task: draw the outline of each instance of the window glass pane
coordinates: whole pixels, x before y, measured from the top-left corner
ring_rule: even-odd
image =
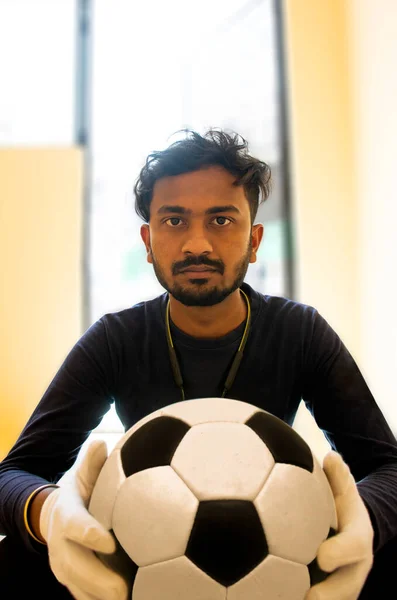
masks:
[[[149,3],[136,3],[129,0],[96,0],[93,17],[92,174],[90,233],[91,322],[107,312],[121,309],[164,292],[156,279],[151,265],[146,262],[145,250],[138,231],[142,222],[134,212],[132,187],[149,152],[164,148],[177,138],[173,133],[187,126],[202,132],[209,126],[231,129],[243,135],[248,141],[253,154],[269,163],[275,175],[275,185],[271,197],[260,209],[257,220],[265,223],[265,233],[257,263],[250,266],[245,280],[263,293],[285,295],[287,282],[285,248],[286,223],[284,206],[277,179],[282,159],[280,148],[278,81],[279,67],[277,61],[274,1],[206,0],[193,4],[184,0],[154,0]]]
[[[0,0],[0,146],[29,145],[69,145],[74,143],[74,107],[76,24],[76,0]]]

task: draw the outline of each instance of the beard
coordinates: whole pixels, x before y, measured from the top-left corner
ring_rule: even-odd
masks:
[[[229,286],[222,287],[214,285],[210,287],[207,287],[209,279],[204,278],[194,279],[194,273],[189,279],[190,283],[189,286],[178,283],[174,281],[170,284],[168,283],[163,270],[156,259],[152,250],[152,261],[155,274],[161,286],[177,300],[187,306],[212,306],[220,303],[242,285],[249,266],[252,247],[251,235],[246,252],[235,268],[235,273],[233,283]],[[223,262],[208,259],[205,255],[195,257],[190,257],[183,261],[172,264],[172,274],[175,275],[183,269],[193,265],[198,266],[208,266],[213,268],[223,274],[225,268]]]

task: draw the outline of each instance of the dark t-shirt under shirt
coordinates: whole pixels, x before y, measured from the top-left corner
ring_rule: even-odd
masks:
[[[355,362],[339,337],[315,308],[285,298],[263,295],[245,283],[241,286],[251,300],[252,324],[242,361],[235,380],[227,396],[265,409],[292,425],[302,398],[333,448],[341,454],[353,473],[361,495],[369,510],[375,531],[374,547],[375,551],[397,534],[397,442]],[[23,522],[23,507],[31,491],[49,481],[56,482],[73,464],[82,445],[113,403],[126,431],[145,415],[182,399],[173,378],[165,331],[165,311],[168,293],[118,312],[105,314],[89,328],[69,352],[12,449],[0,464],[0,533],[20,540],[32,550],[40,550],[26,531]],[[171,330],[184,380],[186,399],[220,396],[227,373],[242,336],[244,323],[223,337],[216,339],[197,339],[186,334],[171,324]]]

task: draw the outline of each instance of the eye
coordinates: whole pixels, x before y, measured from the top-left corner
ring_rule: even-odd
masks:
[[[166,219],[164,222],[171,227],[175,228],[183,221],[178,217],[173,217]]]
[[[229,224],[231,221],[232,220],[224,216],[216,216],[214,220],[219,227],[222,227]]]

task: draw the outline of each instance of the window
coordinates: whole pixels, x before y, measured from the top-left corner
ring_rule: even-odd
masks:
[[[0,146],[69,145],[74,144],[75,128],[74,121],[76,21],[76,0],[0,0],[0,79],[1,83],[0,106]]]
[[[205,0],[194,4],[179,0],[143,2],[96,0],[92,16],[92,47],[91,164],[89,228],[89,325],[105,313],[121,309],[164,292],[146,259],[145,250],[139,234],[140,221],[134,212],[133,184],[150,151],[162,149],[176,139],[171,135],[185,126],[202,132],[209,126],[231,129],[243,135],[249,142],[251,152],[269,163],[273,171],[275,184],[271,198],[259,209],[258,220],[265,223],[265,235],[255,264],[249,266],[246,281],[261,292],[278,295],[290,295],[287,198],[284,193],[284,162],[282,136],[283,117],[279,91],[281,74],[278,38],[278,17],[275,1]],[[102,431],[115,431],[119,425],[115,413],[110,411],[98,429]]]

